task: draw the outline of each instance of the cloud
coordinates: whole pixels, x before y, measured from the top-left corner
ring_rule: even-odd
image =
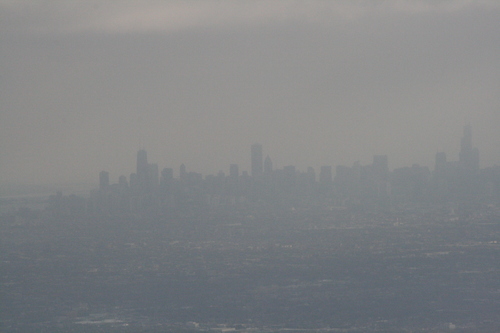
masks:
[[[32,33],[60,33],[65,34],[90,32],[118,34],[125,33],[170,32],[199,27],[232,27],[240,25],[257,25],[295,21],[317,24],[327,24],[348,22],[372,15],[408,14],[441,11],[458,11],[471,6],[484,6],[499,7],[499,3],[491,0],[451,0],[431,1],[427,0],[411,1],[394,0],[388,1],[358,1],[352,0],[330,1],[298,1],[284,0],[270,1],[266,0],[254,1],[143,1],[43,1],[39,2],[18,0],[0,2],[1,17],[6,21],[17,20],[19,30]]]

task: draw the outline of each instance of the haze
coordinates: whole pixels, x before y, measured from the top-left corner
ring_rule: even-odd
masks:
[[[257,142],[263,145],[265,155],[270,154],[276,167],[293,164],[300,170],[323,165],[351,165],[358,160],[367,165],[375,154],[388,155],[390,169],[416,163],[433,167],[435,152],[445,151],[451,160],[458,160],[459,140],[465,124],[472,125],[474,146],[480,148],[481,168],[500,163],[500,4],[496,1],[465,1],[252,1],[143,1],[139,2],[79,1],[0,1],[0,183],[40,184],[77,182],[97,183],[100,170],[111,170],[111,181],[116,182],[120,174],[129,175],[134,169],[137,149],[147,148],[149,159],[164,167],[174,168],[176,175],[182,162],[189,170],[211,175],[221,170],[228,172],[230,163],[238,163],[241,170],[250,170],[250,146]]]

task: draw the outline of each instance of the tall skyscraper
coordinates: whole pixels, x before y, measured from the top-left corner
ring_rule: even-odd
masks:
[[[263,160],[262,145],[257,143],[251,146],[251,176],[253,177],[257,177],[261,175],[263,171]]]
[[[471,125],[466,125],[464,128],[464,134],[461,140],[461,149],[459,155],[459,162],[462,168],[475,172],[479,170],[479,150],[472,147],[472,130]]]

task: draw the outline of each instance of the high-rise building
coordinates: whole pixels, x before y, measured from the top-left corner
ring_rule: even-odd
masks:
[[[466,125],[464,128],[464,134],[461,140],[461,148],[459,156],[459,162],[462,168],[475,172],[479,170],[479,150],[472,147],[472,130],[471,125]]]
[[[253,177],[257,177],[261,175],[263,171],[263,160],[262,145],[257,143],[251,146],[251,176]]]
[[[185,164],[181,164],[180,168],[179,169],[179,177],[181,181],[185,181],[187,177],[187,173]]]

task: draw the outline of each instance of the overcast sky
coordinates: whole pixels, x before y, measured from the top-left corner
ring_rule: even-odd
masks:
[[[97,182],[100,170],[109,170],[112,182],[135,171],[136,151],[143,146],[148,152],[148,160],[159,164],[160,169],[171,166],[177,176],[180,163],[185,163],[188,170],[209,174],[222,170],[227,173],[231,163],[240,164],[240,170],[250,170],[250,144],[259,142],[278,168],[293,164],[301,171],[312,165],[318,173],[320,165],[352,165],[356,160],[369,165],[374,154],[388,154],[391,169],[416,163],[433,168],[435,152],[446,151],[449,160],[457,160],[464,125],[470,123],[473,128],[473,144],[480,149],[481,168],[500,163],[500,2],[463,0],[425,1],[237,1],[4,1],[0,0],[0,183],[38,183]]]

